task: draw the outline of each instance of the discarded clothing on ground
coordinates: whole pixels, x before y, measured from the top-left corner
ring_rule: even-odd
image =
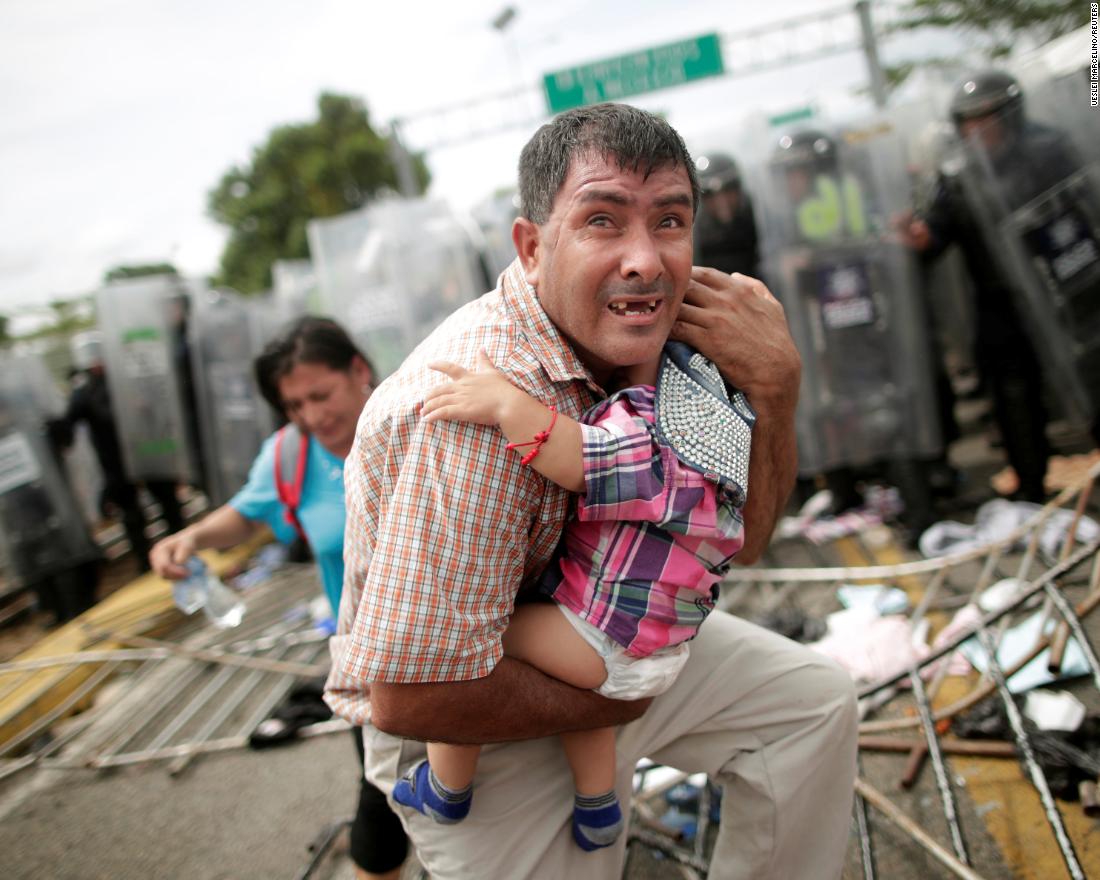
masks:
[[[1037,514],[1043,508],[1038,504],[995,499],[979,506],[973,526],[949,520],[936,523],[923,532],[919,539],[918,546],[922,555],[929,558],[982,548],[1005,538]],[[1057,557],[1074,516],[1071,510],[1059,509],[1052,512],[1042,528],[1039,541],[1040,550],[1051,560]],[[1078,523],[1075,538],[1078,546],[1094,542],[1100,535],[1100,525],[1090,518],[1082,516]],[[1026,546],[1026,536],[1017,541],[1017,549]]]
[[[1078,801],[1078,784],[1085,781],[1095,781],[1100,772],[1100,715],[1087,716],[1076,731],[1042,731],[1030,718],[1023,717],[1023,726],[1038,762],[1054,795],[1066,801]],[[992,739],[1015,742],[1015,735],[1009,722],[1004,704],[999,700],[987,700],[968,712],[955,717],[952,722],[952,731],[961,738]]]
[[[778,538],[802,537],[818,545],[849,535],[864,532],[898,517],[904,508],[897,488],[871,485],[865,491],[865,503],[862,507],[850,509],[834,516],[826,513],[832,509],[833,497],[829,490],[821,490],[805,502],[796,515],[782,518],[778,524],[776,534]]]
[[[901,614],[909,610],[909,598],[903,590],[883,584],[842,584],[837,590],[837,597],[845,608],[871,607],[878,615]]]
[[[903,591],[882,584],[862,585],[845,584],[838,588],[837,594],[845,609],[827,617],[828,631],[824,638],[807,646],[829,657],[846,669],[857,682],[873,682],[905,672],[928,657],[931,652],[927,642],[930,625],[926,618],[914,626],[909,618],[900,613],[908,608],[908,598]],[[970,671],[971,666],[957,651],[946,658],[921,669],[922,677],[931,678],[943,662],[948,662],[948,674],[963,675]],[[948,628],[937,635],[933,648],[937,648],[968,629],[978,618],[977,612],[972,619],[956,617],[962,628]]]
[[[856,607],[829,615],[827,636],[807,646],[832,659],[849,672],[857,682],[871,682],[903,672],[927,657],[930,651],[926,643],[927,626],[920,626],[913,631],[907,618],[900,615],[880,616],[870,607]]]
[[[269,718],[259,724],[249,737],[249,745],[254,749],[262,749],[281,744],[295,739],[301,729],[309,725],[329,720],[333,713],[323,699],[325,677],[302,682],[293,689]]]
[[[1071,636],[1067,642],[1059,673],[1056,677],[1047,667],[1050,651],[1048,647],[1009,678],[1007,683],[1010,691],[1015,694],[1023,693],[1033,688],[1061,679],[1071,678],[1085,674],[1090,670],[1081,645]],[[1031,652],[1043,634],[1050,635],[1056,627],[1056,620],[1047,619],[1043,630],[1044,614],[1039,611],[1004,632],[996,652],[998,666],[1007,671]],[[972,665],[982,673],[989,668],[989,655],[976,637],[965,641],[960,648]]]
[[[786,605],[753,618],[752,622],[792,640],[802,643],[807,643],[819,640],[826,634],[827,628],[826,621],[809,615],[801,609],[790,605]]]

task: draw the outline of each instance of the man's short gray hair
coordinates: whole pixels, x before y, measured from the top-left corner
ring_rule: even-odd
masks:
[[[665,120],[654,114],[625,104],[605,103],[575,109],[562,113],[538,129],[522,151],[519,163],[519,188],[522,216],[539,225],[544,224],[552,213],[554,202],[568,174],[573,160],[578,157],[607,157],[615,160],[621,169],[642,173],[645,177],[669,165],[683,167],[691,183],[694,213],[700,201],[700,191],[694,164],[681,137]]]

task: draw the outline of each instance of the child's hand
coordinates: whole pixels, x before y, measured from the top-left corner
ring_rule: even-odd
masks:
[[[426,421],[447,420],[494,426],[499,425],[509,403],[524,392],[512,384],[494,365],[482,348],[477,354],[477,372],[472,372],[454,363],[439,361],[430,363],[429,367],[448,376],[453,381],[428,390],[421,409],[421,416]]]

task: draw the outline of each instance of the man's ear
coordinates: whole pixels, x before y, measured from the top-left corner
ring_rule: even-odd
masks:
[[[524,270],[527,282],[533,286],[537,286],[539,261],[541,256],[539,226],[527,218],[517,217],[513,224],[512,233],[513,243]]]

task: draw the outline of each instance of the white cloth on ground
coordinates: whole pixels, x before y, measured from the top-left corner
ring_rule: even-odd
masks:
[[[1015,502],[1004,499],[993,499],[978,508],[973,526],[949,520],[936,523],[923,532],[919,540],[919,551],[926,557],[941,556],[980,548],[1003,539],[1024,524],[1042,509],[1040,505],[1028,502]],[[1068,532],[1074,515],[1071,510],[1059,509],[1052,512],[1042,528],[1039,545],[1048,558],[1056,558]],[[1078,523],[1075,538],[1078,545],[1090,543],[1100,537],[1100,524],[1088,517],[1082,516]],[[1026,539],[1017,543],[1026,545]]]

